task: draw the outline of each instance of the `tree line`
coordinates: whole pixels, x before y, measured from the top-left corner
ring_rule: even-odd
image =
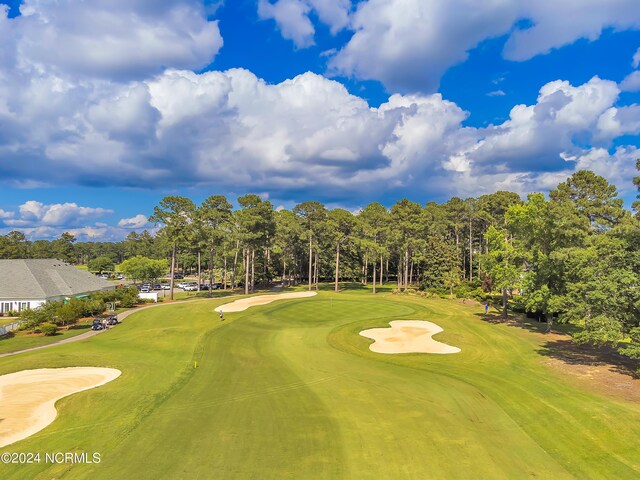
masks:
[[[138,256],[167,261],[172,273],[189,271],[199,277],[198,283],[220,281],[224,288],[242,286],[246,294],[276,281],[291,284],[304,283],[308,289],[317,289],[320,281],[332,281],[337,292],[341,281],[352,281],[371,286],[372,293],[385,282],[393,282],[398,292],[423,291],[478,298],[484,292],[498,292],[505,317],[509,302],[522,311],[534,312],[552,326],[554,321],[576,323],[584,326],[576,341],[614,345],[630,355],[640,355],[640,269],[640,229],[638,216],[625,209],[615,187],[591,171],[579,171],[545,195],[534,192],[523,201],[516,193],[503,191],[468,199],[455,197],[444,203],[429,202],[423,205],[404,198],[388,208],[375,201],[356,213],[339,208],[329,209],[317,201],[302,202],[290,210],[275,209],[271,202],[251,193],[238,198],[236,209],[225,196],[212,195],[199,205],[183,196],[167,196],[159,202],[150,218],[159,228],[157,232],[130,233],[121,243],[76,242],[69,233],[56,240],[28,242],[19,231],[0,237],[0,258],[57,257],[73,263],[100,263],[102,268]],[[640,176],[633,180],[640,190]],[[640,209],[640,202],[634,202],[634,209]]]

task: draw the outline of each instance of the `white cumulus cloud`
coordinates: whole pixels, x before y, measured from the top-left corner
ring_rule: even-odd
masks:
[[[24,0],[20,7],[20,16],[8,20],[6,6],[0,10],[0,40],[4,39],[3,30],[11,31],[11,41],[0,45],[0,61],[19,63],[23,69],[52,70],[60,75],[64,74],[126,79],[143,77],[160,72],[166,67],[185,68],[200,68],[209,64],[223,44],[217,22],[207,20],[207,13],[201,1],[195,0],[96,0],[89,2],[78,0]]]
[[[121,219],[118,223],[118,227],[129,229],[140,229],[149,226],[148,218],[144,214],[139,214],[131,218],[125,218]]]
[[[199,73],[173,69],[146,81],[121,84],[63,82],[52,76],[5,84],[0,91],[0,101],[13,105],[10,115],[0,115],[0,158],[0,177],[42,184],[116,185],[148,188],[205,185],[228,191],[270,191],[275,198],[286,200],[300,192],[325,198],[352,199],[377,192],[416,188],[435,193],[457,193],[465,188],[464,176],[492,178],[483,185],[521,185],[522,190],[546,182],[551,174],[568,168],[561,155],[576,156],[588,146],[609,149],[612,139],[638,131],[639,106],[617,106],[620,89],[616,83],[595,77],[583,85],[574,86],[565,81],[553,81],[542,87],[535,105],[514,105],[506,122],[482,128],[463,127],[468,113],[439,94],[394,95],[376,109],[362,99],[349,93],[342,84],[310,72],[272,86],[245,69]],[[143,218],[124,219],[135,229]],[[33,204],[34,218],[45,218]],[[39,92],[58,85],[47,97]],[[19,222],[27,219],[26,206],[24,215],[10,220]]]
[[[258,14],[261,19],[274,19],[284,37],[293,41],[298,48],[302,48],[310,46],[314,44],[313,38],[316,30],[308,17],[311,8],[304,0],[278,0],[274,5],[267,0],[259,0],[258,5]]]
[[[311,12],[315,13],[322,22],[330,26],[331,32],[335,34],[347,26],[349,22],[349,13],[351,6],[351,0],[276,0],[274,4],[269,0],[258,0],[258,15],[262,20],[273,19],[277,25],[283,37],[292,40],[297,48],[305,48],[314,44],[315,28],[310,18]]]
[[[590,148],[573,157],[565,159],[570,162],[574,162],[573,169],[578,170],[590,170],[602,176],[612,183],[616,184],[622,192],[630,192],[635,189],[630,180],[637,172],[635,168],[636,159],[640,158],[640,149],[634,146],[617,147],[614,152],[610,153],[607,149],[601,148]]]
[[[624,91],[635,92],[640,91],[640,70],[630,73],[620,84],[620,88]]]
[[[0,209],[0,220],[4,220],[13,218],[15,214],[14,212],[11,212]]]
[[[6,226],[13,227],[69,227],[80,226],[106,215],[113,213],[110,209],[87,207],[80,206],[75,203],[53,204],[44,204],[40,202],[31,200],[19,206],[18,212],[4,212],[3,222]]]
[[[592,0],[570,1],[540,0],[524,2],[520,0],[450,0],[446,2],[438,0],[370,0],[359,3],[349,25],[355,32],[351,39],[330,62],[331,71],[336,74],[381,81],[392,92],[431,92],[437,90],[441,76],[450,67],[466,60],[469,51],[486,39],[509,35],[504,50],[505,59],[523,61],[583,38],[595,41],[606,27],[620,30],[640,28],[640,10],[636,0]]]

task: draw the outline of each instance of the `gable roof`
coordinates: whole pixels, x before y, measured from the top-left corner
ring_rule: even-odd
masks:
[[[45,299],[53,297],[78,295],[84,293],[104,290],[115,287],[115,285],[90,273],[67,264],[61,260],[51,259],[19,259],[15,260],[0,260],[0,299]]]

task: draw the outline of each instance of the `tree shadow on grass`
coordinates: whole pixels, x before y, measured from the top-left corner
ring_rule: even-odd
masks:
[[[547,333],[547,323],[538,321],[534,319],[527,318],[522,315],[510,313],[506,320],[502,316],[502,312],[489,312],[488,314],[480,313],[473,314],[487,323],[496,324],[504,324],[515,327],[538,333]],[[549,333],[556,334],[566,334],[570,335],[580,330],[575,325],[554,323],[552,331]]]
[[[640,367],[640,361],[634,360],[622,355],[612,348],[605,346],[598,347],[589,345],[578,345],[572,342],[570,335],[580,330],[577,326],[569,324],[554,324],[552,332],[547,333],[547,322],[538,322],[537,320],[511,315],[505,320],[500,313],[489,312],[489,314],[479,313],[474,314],[487,323],[496,324],[503,324],[548,336],[548,340],[536,351],[542,356],[552,358],[560,361],[567,365],[578,365],[592,367],[607,367],[610,371],[626,375],[638,380],[640,376],[637,371]]]
[[[619,353],[614,349],[610,347],[604,346],[577,345],[567,338],[550,340],[541,346],[537,351],[540,355],[556,359],[570,365],[581,365],[595,367],[608,367],[610,371],[630,376],[635,379],[639,379],[640,376],[637,371],[640,366],[640,362],[629,358]]]

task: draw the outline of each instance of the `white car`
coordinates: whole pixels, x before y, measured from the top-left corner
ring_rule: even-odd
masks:
[[[184,292],[185,291],[197,291],[198,289],[197,284],[188,284],[183,287]]]

